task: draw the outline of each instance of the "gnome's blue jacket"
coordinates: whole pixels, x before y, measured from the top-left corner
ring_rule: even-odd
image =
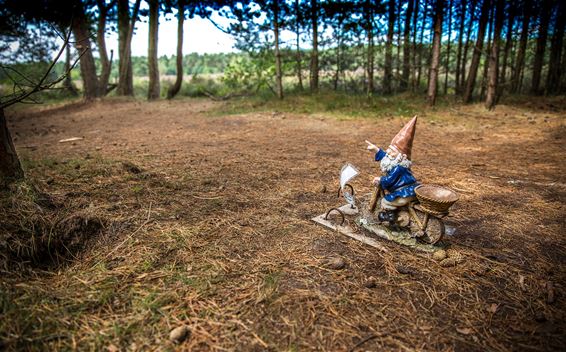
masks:
[[[392,201],[399,197],[405,198],[415,196],[415,192],[414,190],[418,185],[416,178],[412,174],[411,170],[402,166],[398,165],[385,174],[387,175],[381,177],[380,182],[381,188],[389,192],[389,193],[384,196],[387,201]],[[385,152],[380,149],[375,156],[375,161],[381,161],[386,154]]]

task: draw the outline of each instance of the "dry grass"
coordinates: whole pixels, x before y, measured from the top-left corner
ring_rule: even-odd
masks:
[[[422,111],[414,152],[416,174],[424,181],[446,184],[460,190],[462,196],[449,220],[459,230],[447,243],[464,257],[463,263],[445,269],[428,256],[390,243],[386,254],[313,225],[308,219],[339,203],[334,192],[340,167],[349,160],[364,172],[355,185],[360,192],[367,191],[375,166],[364,150],[365,138],[384,146],[405,121],[397,117],[344,121],[326,118],[324,114],[302,115],[265,112],[220,117],[223,107],[200,99],[152,103],[109,101],[86,107],[20,113],[12,119],[19,149],[35,144],[38,148],[25,152],[28,176],[71,210],[92,209],[108,222],[104,233],[62,268],[2,273],[0,284],[0,336],[6,349],[157,350],[335,350],[396,350],[467,351],[564,350],[564,289],[564,204],[566,185],[564,164],[556,161],[564,154],[564,118],[548,109],[502,106],[493,114],[475,106]],[[170,329],[187,323],[192,335],[179,346],[167,341]],[[339,256],[347,262],[343,271],[325,268],[324,259]],[[73,145],[59,144],[57,139],[83,135],[86,139]],[[365,287],[369,278],[374,277],[375,287]]]

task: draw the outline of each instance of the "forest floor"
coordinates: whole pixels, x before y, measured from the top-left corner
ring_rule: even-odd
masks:
[[[454,188],[462,195],[447,221],[458,230],[444,242],[464,257],[455,267],[442,267],[429,256],[392,243],[382,242],[389,252],[382,252],[311,223],[310,218],[344,202],[336,196],[340,167],[350,161],[362,171],[353,186],[361,193],[369,193],[371,179],[379,171],[365,147],[364,139],[385,147],[412,114],[369,112],[359,119],[323,111],[301,112],[298,97],[283,108],[237,100],[220,103],[198,98],[148,103],[121,99],[21,109],[10,114],[9,123],[28,178],[66,209],[94,214],[105,224],[100,234],[79,238],[85,244],[59,265],[22,265],[17,271],[0,267],[0,349],[104,350],[327,351],[475,351],[564,350],[566,346],[566,207],[566,99],[536,100],[501,106],[489,113],[480,105],[451,105],[420,111],[413,151],[414,172],[423,183],[440,183]],[[169,331],[186,323],[191,335],[179,346],[169,341]],[[338,256],[347,263],[341,271],[328,268],[324,261]],[[84,138],[73,142],[58,143],[71,136]],[[391,109],[395,101],[383,102]]]

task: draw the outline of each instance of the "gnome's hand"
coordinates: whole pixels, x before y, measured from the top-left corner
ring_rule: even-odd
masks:
[[[370,151],[375,151],[375,152],[379,151],[379,147],[378,147],[372,143],[367,140],[365,140],[365,141],[367,145],[367,150]]]
[[[380,185],[380,181],[381,177],[375,177],[372,182],[373,185],[378,186]]]

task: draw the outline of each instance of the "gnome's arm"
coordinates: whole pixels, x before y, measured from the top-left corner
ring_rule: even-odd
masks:
[[[375,161],[381,161],[386,154],[382,149],[378,149],[377,153],[375,155]]]

